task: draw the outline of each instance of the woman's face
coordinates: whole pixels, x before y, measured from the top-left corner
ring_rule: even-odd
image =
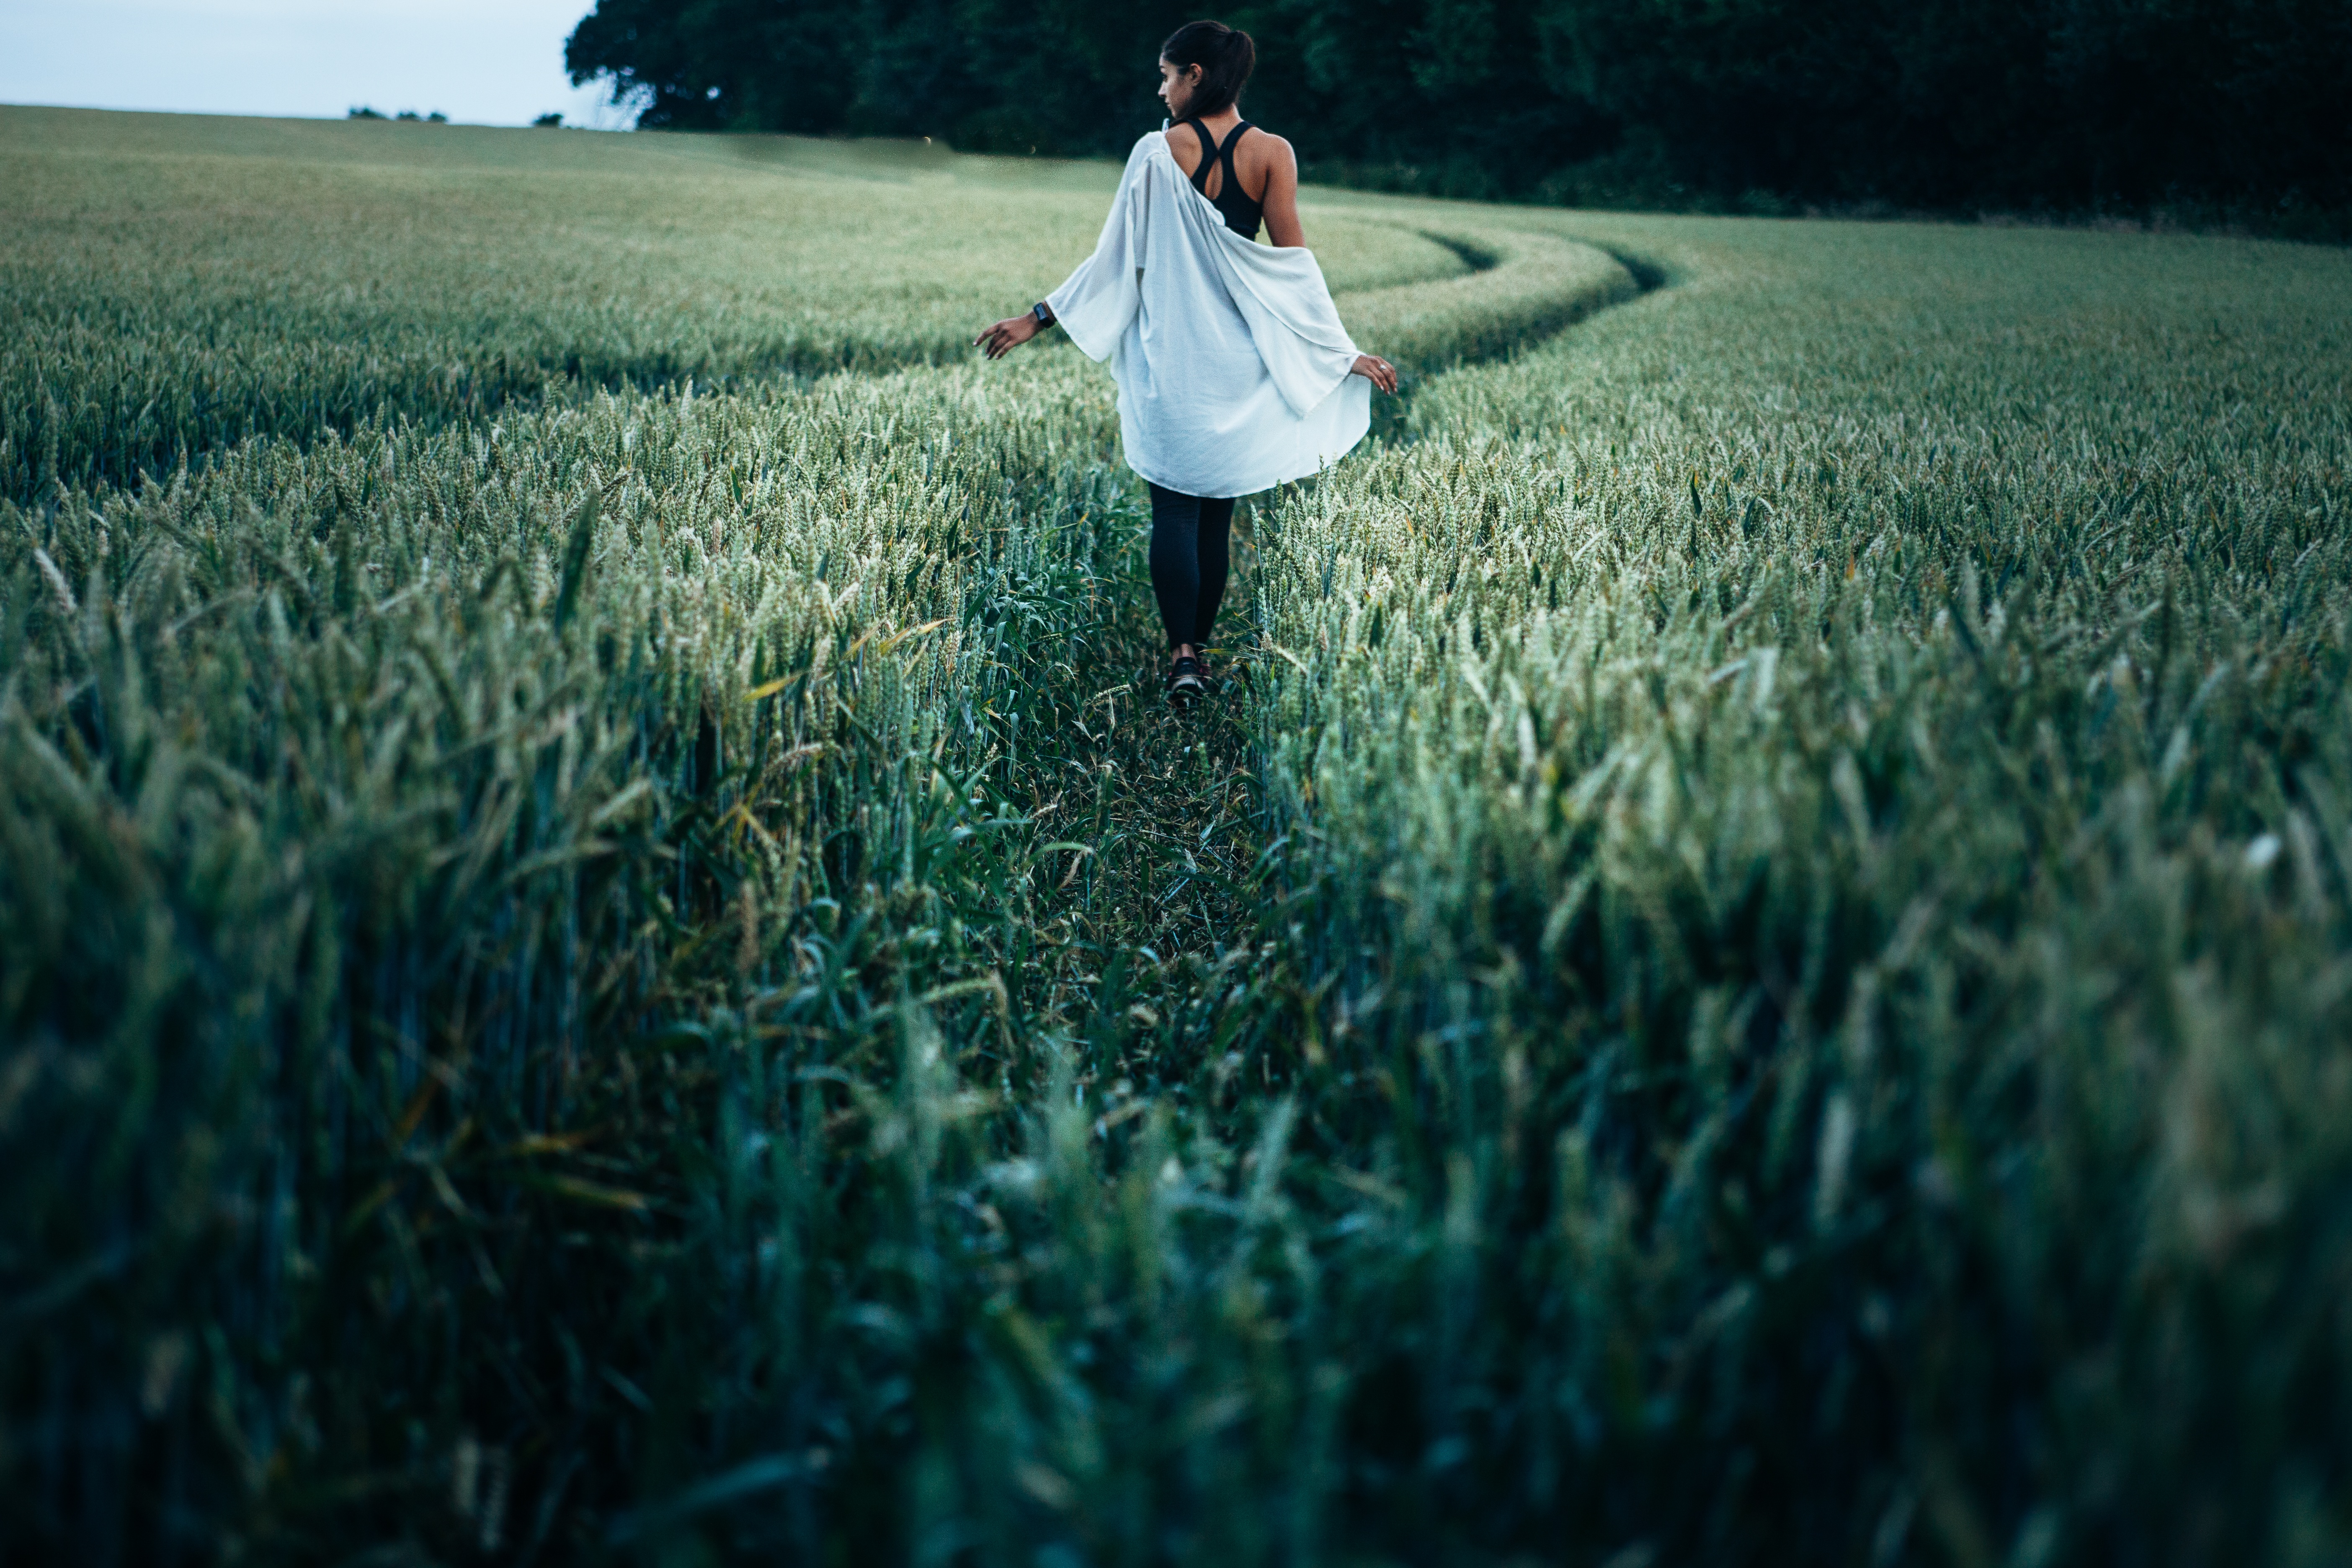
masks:
[[[1163,58],[1159,61],[1161,80],[1158,94],[1166,105],[1171,119],[1182,119],[1202,76],[1202,66],[1179,67]]]

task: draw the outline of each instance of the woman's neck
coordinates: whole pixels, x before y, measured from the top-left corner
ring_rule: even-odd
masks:
[[[1241,120],[1237,105],[1230,105],[1214,113],[1203,114],[1188,111],[1182,118],[1199,121],[1212,131],[1221,134]]]

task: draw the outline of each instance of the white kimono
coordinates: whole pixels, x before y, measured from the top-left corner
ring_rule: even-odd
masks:
[[[1047,300],[1059,322],[1088,357],[1112,363],[1126,460],[1144,479],[1181,493],[1215,498],[1243,496],[1318,472],[1351,448],[1368,432],[1370,383],[1349,374],[1359,353],[1341,324],[1315,257],[1307,249],[1264,247],[1228,230],[1214,205],[1192,185],[1159,132],[1136,142],[1095,252]]]

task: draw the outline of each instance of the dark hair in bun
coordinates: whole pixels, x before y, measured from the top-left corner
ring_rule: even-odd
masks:
[[[1202,79],[1187,107],[1188,116],[1212,116],[1234,106],[1255,67],[1255,47],[1250,35],[1212,19],[1189,23],[1176,30],[1162,46],[1160,58],[1181,68],[1198,65],[1202,70]]]

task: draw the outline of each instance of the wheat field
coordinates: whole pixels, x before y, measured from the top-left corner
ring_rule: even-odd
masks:
[[[1306,226],[1353,331],[1408,373],[1370,444],[1321,480],[1253,500],[1209,710],[1183,719],[1160,702],[1139,483],[1120,466],[1109,378],[1057,340],[982,365],[969,337],[1049,288],[1089,247],[1116,169],[899,145],[0,110],[0,1550],[35,1561],[1156,1563],[2338,1563],[2352,1553],[2352,262],[2337,250],[2179,235],[1655,217],[1307,193]]]

